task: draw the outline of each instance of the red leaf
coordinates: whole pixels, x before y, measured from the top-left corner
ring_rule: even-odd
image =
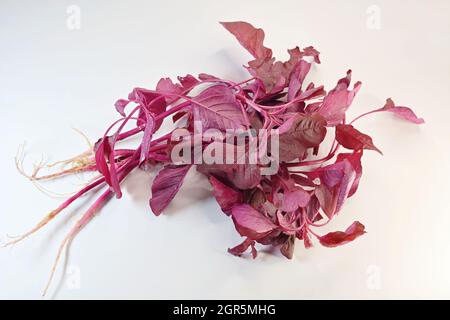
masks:
[[[248,71],[262,82],[264,91],[268,94],[271,93],[277,93],[281,91],[290,84],[289,82],[291,78],[300,77],[300,75],[294,73],[299,64],[304,64],[303,57],[308,55],[308,53],[301,51],[298,46],[287,51],[290,57],[286,62],[279,61],[275,61],[275,58],[270,57],[264,58],[257,58],[249,63]],[[298,84],[294,84],[294,88],[299,86]],[[307,70],[302,71],[307,73]]]
[[[222,26],[224,26],[229,32],[233,34],[242,46],[248,51],[256,58],[267,58],[272,56],[272,50],[263,46],[265,35],[263,29],[256,28],[246,22],[238,21],[236,22],[221,22]]]
[[[106,159],[110,159],[109,158],[111,151],[110,138],[106,136],[106,139],[103,139],[103,138],[96,142],[94,149],[95,151],[95,158],[97,170],[103,175],[107,184],[111,186],[111,182],[109,168]]]
[[[310,46],[303,49],[304,54],[307,56],[313,57],[315,62],[318,64],[322,63],[321,62],[319,56],[320,52],[315,49],[314,47]]]
[[[334,247],[342,245],[352,241],[358,237],[366,233],[364,230],[366,228],[360,222],[356,221],[344,231],[346,232],[339,231],[331,232],[318,238],[321,244],[326,247]]]
[[[280,126],[279,130],[280,134],[279,138],[280,156],[280,161],[290,161],[298,158],[302,158],[307,148],[313,148],[319,146],[324,139],[327,133],[326,122],[323,117],[318,114],[307,115],[299,114],[300,115],[293,116]]]
[[[187,75],[183,77],[179,76],[177,78],[180,83],[182,87],[184,92],[191,90],[194,87],[200,83],[195,77],[189,74],[187,74]]]
[[[356,129],[351,125],[346,125],[340,124],[336,126],[336,140],[344,147],[348,149],[357,150],[367,149],[370,150],[374,150],[382,154],[382,152],[374,145],[371,137],[367,135],[362,133]]]
[[[246,164],[201,164],[197,165],[197,171],[209,176],[210,175],[214,175],[222,179],[227,183],[232,186],[238,189],[243,190],[251,189],[260,183],[261,179],[261,171],[258,165],[245,163]]]
[[[236,256],[241,256],[250,246],[251,248],[251,250],[252,258],[255,259],[257,255],[257,252],[255,248],[255,241],[248,238],[245,240],[240,244],[232,248],[230,248],[229,247],[228,252]]]
[[[280,132],[280,136],[288,134],[296,139],[303,145],[308,148],[317,147],[323,141],[325,137],[327,132],[325,119],[321,115],[317,114],[306,115],[301,114],[293,116],[280,126],[279,130]]]
[[[318,200],[320,204],[320,206],[325,214],[330,218],[337,212],[336,207],[337,209],[337,197],[336,197],[333,189],[328,188],[322,184],[316,188],[315,191],[315,195]]]
[[[95,152],[95,156],[96,166],[97,170],[104,176],[106,182],[111,188],[115,193],[117,198],[121,198],[122,195],[117,174],[115,159],[115,155],[113,142],[114,138],[109,136],[101,139],[96,143],[94,148]]]
[[[311,67],[311,64],[305,61],[306,60],[301,60],[297,65],[294,70],[290,78],[289,86],[288,91],[288,101],[290,101],[294,99],[301,91],[301,89],[303,82]]]
[[[115,102],[115,107],[118,113],[124,117],[126,116],[125,112],[125,108],[129,103],[131,101],[124,99],[120,99]]]
[[[233,205],[243,202],[243,196],[241,192],[237,191],[221,182],[213,176],[209,176],[209,180],[213,188],[213,194],[225,214],[230,215]]]
[[[300,160],[304,156],[306,151],[306,147],[297,139],[293,136],[288,133],[287,134],[283,134],[279,136],[279,157],[281,162],[288,162],[300,158]]]
[[[320,186],[315,189],[315,194],[318,199],[323,210],[328,217],[331,217],[339,212],[348,196],[350,191],[354,184],[357,174],[349,160],[345,159],[335,163],[316,170],[316,171],[309,174],[311,178],[319,177],[321,181]]]
[[[422,118],[418,118],[417,116],[410,108],[402,106],[396,106],[391,98],[387,99],[385,106],[379,111],[386,111],[394,113],[396,116],[410,122],[417,124],[421,124],[425,123],[424,119]]]
[[[350,162],[352,166],[355,171],[356,175],[351,188],[348,194],[348,197],[351,197],[356,191],[358,187],[360,179],[362,175],[362,171],[361,158],[363,154],[362,150],[361,152],[346,153],[342,153],[338,154],[336,162],[338,162],[342,161],[346,159]]]
[[[296,240],[295,236],[291,235],[292,236],[289,236],[285,243],[281,246],[280,251],[286,258],[291,259],[292,259],[294,251],[295,245],[295,240]]]
[[[236,129],[243,128],[244,123],[242,111],[233,91],[229,88],[223,85],[216,85],[208,88],[201,92],[198,96],[193,99],[196,102],[193,107],[194,120],[201,121],[203,129],[215,128],[223,130],[230,129]]]
[[[165,99],[161,95],[149,90],[141,88],[136,88],[129,94],[128,99],[144,107],[147,111],[151,112],[155,115],[158,115],[165,111],[167,106]],[[155,131],[158,130],[162,123],[163,119],[159,119],[155,124]],[[139,116],[140,118],[144,117],[145,119],[145,115],[143,115],[142,109]]]
[[[328,93],[318,111],[326,120],[328,126],[334,126],[342,122],[346,112],[360,88],[361,84],[360,82],[355,83],[353,90],[347,90],[350,85],[351,77],[351,70],[349,70],[346,77],[339,80],[335,88]]]
[[[285,190],[282,198],[282,202],[281,209],[284,211],[288,212],[292,212],[296,210],[300,207],[306,207],[310,199],[310,194],[306,191],[299,187],[297,187],[293,190]]]
[[[150,201],[150,206],[154,214],[158,216],[168,205],[175,196],[180,188],[187,173],[192,165],[185,165],[179,166],[169,165],[160,170],[160,171],[154,180],[152,186],[152,197]]]
[[[241,236],[245,236],[253,240],[257,240],[266,236],[278,227],[268,218],[248,204],[241,204],[233,206],[232,211],[232,215],[233,221],[237,230]]]
[[[167,104],[171,104],[181,98],[177,97],[183,93],[183,88],[178,84],[174,84],[170,78],[161,78],[157,84],[156,89],[156,91],[160,92],[161,94],[166,95],[165,98]]]
[[[233,185],[242,190],[250,189],[258,185],[261,179],[261,171],[258,165],[254,164],[249,164],[239,164],[233,165],[233,169],[232,172],[228,173],[227,176],[230,181],[232,181]]]

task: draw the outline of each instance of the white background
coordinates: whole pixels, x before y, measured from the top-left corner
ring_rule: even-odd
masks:
[[[61,200],[46,197],[15,171],[14,156],[20,144],[27,140],[27,169],[43,154],[52,160],[66,158],[85,149],[83,141],[70,127],[81,128],[94,142],[117,116],[113,108],[116,98],[125,97],[134,86],[154,87],[160,77],[205,72],[237,80],[247,77],[241,66],[251,58],[217,22],[222,21],[246,20],[266,30],[266,43],[281,60],[287,58],[286,48],[313,45],[321,52],[322,64],[315,68],[310,79],[330,89],[349,67],[354,70],[354,80],[361,80],[363,85],[350,111],[350,118],[382,105],[387,97],[393,97],[397,104],[411,106],[427,123],[419,127],[379,114],[361,121],[357,128],[371,135],[384,156],[368,151],[363,159],[364,172],[358,193],[350,199],[342,213],[325,231],[343,229],[356,219],[366,224],[369,233],[349,245],[334,249],[315,247],[307,251],[298,243],[293,261],[288,261],[278,254],[262,251],[256,260],[233,257],[225,250],[241,241],[231,221],[221,213],[215,201],[209,197],[208,183],[193,174],[165,215],[155,218],[148,207],[152,174],[137,171],[124,183],[124,199],[110,202],[72,243],[64,278],[61,267],[47,298],[69,299],[90,298],[280,298],[292,299],[339,298],[450,298],[450,193],[449,120],[450,48],[450,1],[298,1],[23,1],[1,0],[0,5],[0,88],[1,186],[0,235],[17,234],[29,228]],[[0,298],[22,298],[39,299],[60,241],[92,198],[85,198],[63,214],[45,229],[14,247],[0,250]],[[81,176],[45,185],[49,189],[60,192],[74,190],[82,183]],[[67,7],[77,5],[81,11],[80,30],[70,30],[67,26]],[[379,9],[379,30],[373,19]]]

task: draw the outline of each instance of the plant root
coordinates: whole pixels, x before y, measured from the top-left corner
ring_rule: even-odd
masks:
[[[51,271],[49,279],[45,288],[43,292],[43,296],[45,296],[50,286],[52,281],[60,259],[64,250],[69,247],[71,242],[80,230],[90,222],[95,215],[99,209],[108,199],[113,192],[109,189],[103,193],[78,221],[75,225],[69,232],[60,245],[53,265]]]

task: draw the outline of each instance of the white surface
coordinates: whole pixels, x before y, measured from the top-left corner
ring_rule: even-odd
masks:
[[[43,153],[56,160],[84,150],[83,142],[69,127],[79,128],[95,140],[116,116],[112,103],[136,86],[153,87],[160,77],[205,72],[242,80],[246,75],[241,66],[251,58],[216,21],[246,20],[266,29],[267,45],[273,48],[277,57],[286,58],[286,48],[298,45],[313,45],[321,51],[322,64],[313,71],[312,79],[330,89],[349,67],[354,70],[354,80],[362,80],[363,86],[350,111],[351,117],[381,105],[390,95],[400,104],[411,106],[427,123],[419,128],[381,114],[361,121],[357,127],[370,134],[385,156],[368,152],[363,159],[364,172],[359,191],[347,204],[343,212],[327,230],[344,228],[357,218],[366,225],[369,234],[346,246],[332,250],[317,246],[307,251],[298,243],[294,258],[291,262],[277,254],[261,253],[257,260],[240,259],[227,254],[226,249],[241,241],[230,219],[221,214],[215,201],[207,197],[207,184],[194,176],[189,182],[193,189],[183,188],[167,215],[156,218],[152,215],[147,205],[151,175],[137,172],[126,182],[122,201],[111,201],[79,235],[71,246],[66,277],[61,280],[61,267],[48,298],[72,299],[85,298],[269,298],[305,299],[318,298],[450,298],[450,209],[449,107],[450,61],[449,23],[450,1],[440,1],[188,1],[46,1],[0,1],[0,97],[1,115],[0,136],[2,140],[0,234],[17,234],[32,226],[39,218],[58,204],[58,200],[47,198],[16,172],[13,161],[18,145],[27,140],[27,167]],[[0,298],[39,298],[60,241],[85,206],[76,205],[42,231],[12,248],[0,249]],[[71,31],[66,27],[67,7],[74,4],[81,8],[81,29]],[[380,30],[368,29],[368,8],[380,10]],[[74,189],[81,181],[75,178],[48,185],[51,190]]]

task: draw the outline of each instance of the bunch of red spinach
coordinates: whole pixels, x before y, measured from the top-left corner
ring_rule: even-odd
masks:
[[[341,211],[345,200],[355,194],[362,174],[361,158],[365,149],[381,152],[374,144],[371,138],[354,127],[353,123],[361,117],[372,113],[385,111],[416,124],[424,123],[410,108],[395,105],[390,98],[383,107],[364,114],[347,124],[345,114],[361,86],[360,81],[351,85],[351,71],[338,81],[335,87],[327,92],[324,87],[304,82],[312,65],[320,63],[319,52],[312,47],[290,49],[288,61],[277,61],[269,48],[263,46],[264,32],[245,22],[228,22],[222,24],[254,58],[246,67],[252,77],[239,83],[206,74],[181,76],[176,83],[168,78],[162,78],[154,89],[135,88],[126,99],[117,100],[115,107],[121,117],[109,127],[95,145],[92,156],[61,174],[85,171],[97,171],[101,174],[96,179],[52,211],[32,230],[10,243],[15,243],[41,228],[76,200],[90,191],[103,187],[104,191],[71,230],[61,245],[54,268],[64,248],[82,227],[90,221],[101,206],[114,194],[117,199],[122,196],[121,183],[134,168],[162,167],[153,182],[150,206],[155,215],[161,214],[178,192],[189,170],[197,170],[208,177],[215,197],[223,212],[231,217],[239,234],[244,238],[242,243],[228,251],[235,255],[240,255],[250,248],[253,258],[257,256],[256,243],[278,247],[286,258],[292,258],[295,240],[302,240],[306,249],[312,246],[312,237],[316,237],[323,246],[333,247],[345,244],[365,233],[364,226],[356,221],[345,230],[319,235],[316,229],[327,224]],[[194,118],[201,121],[202,130],[213,129],[224,132],[228,129],[278,130],[279,136],[279,159],[272,159],[278,166],[277,174],[265,175],[261,174],[262,164],[239,163],[217,164],[195,163],[173,163],[171,153],[178,144],[195,139]],[[134,149],[119,148],[118,142],[142,133],[139,146]],[[335,135],[327,156],[318,157],[319,149],[327,134]],[[166,118],[175,124],[173,130],[156,138],[154,136]],[[185,128],[183,139],[173,139],[174,131]],[[199,150],[204,151],[211,142],[201,141]],[[125,131],[125,125],[135,124],[133,128]],[[340,148],[348,149],[338,154]]]

